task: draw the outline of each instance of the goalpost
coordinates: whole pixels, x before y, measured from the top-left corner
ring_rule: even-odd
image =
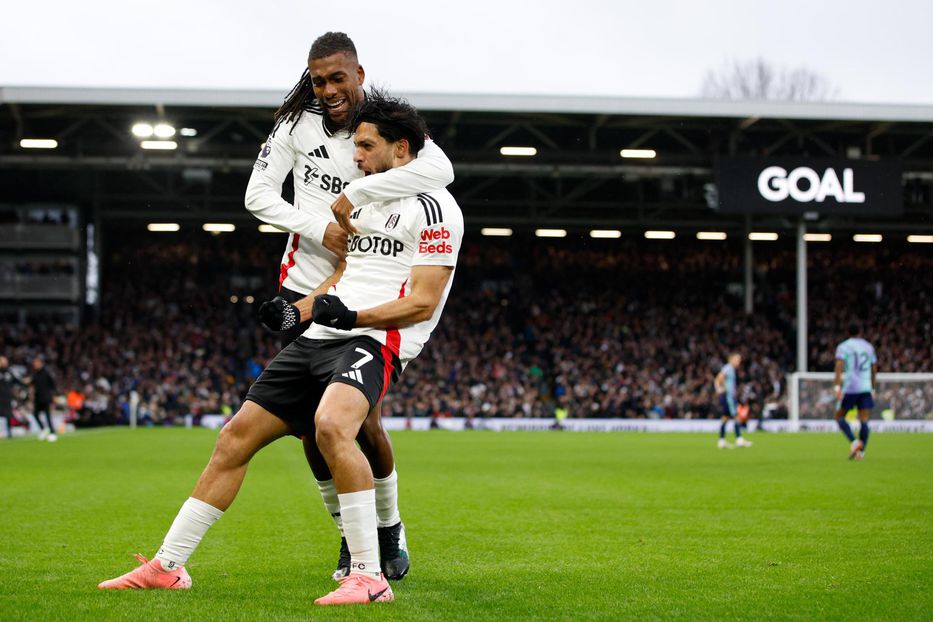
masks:
[[[933,432],[933,373],[878,373],[872,417],[872,428],[884,431],[914,431]],[[833,391],[834,372],[795,372],[787,376],[789,430],[833,431],[837,429],[833,418],[836,407],[836,401]]]

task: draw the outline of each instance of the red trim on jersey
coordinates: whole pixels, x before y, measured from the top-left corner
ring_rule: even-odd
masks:
[[[384,363],[384,384],[378,401],[381,401],[386,393],[391,380],[393,368],[393,363],[394,357],[398,357],[400,352],[400,334],[397,328],[393,328],[386,331],[386,343],[382,347],[382,355]],[[406,279],[401,286],[398,298],[403,298],[405,294],[405,288],[409,279]]]
[[[288,270],[295,265],[294,254],[298,250],[300,234],[294,233],[292,242],[291,249],[287,256],[287,263],[282,263],[280,269],[279,288],[281,288],[287,276]]]
[[[393,355],[397,356],[400,339],[398,330],[393,329],[387,332],[387,344],[382,346],[381,352],[384,362],[384,383],[379,397],[377,403],[381,402],[387,391],[392,378],[393,364],[394,359]]]

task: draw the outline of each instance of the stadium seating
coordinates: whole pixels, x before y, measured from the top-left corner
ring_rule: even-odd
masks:
[[[756,249],[756,313],[745,316],[741,302],[741,248],[732,243],[565,240],[510,239],[508,246],[487,244],[477,236],[466,244],[445,315],[432,340],[385,400],[385,414],[399,416],[550,417],[558,404],[573,417],[703,418],[718,415],[711,382],[729,350],[736,349],[746,357],[740,372],[740,400],[749,403],[753,418],[766,405],[779,414],[784,396],[784,375],[793,368],[794,254],[786,245]],[[7,327],[2,339],[13,363],[23,363],[36,352],[45,353],[59,379],[59,391],[84,393],[83,407],[73,415],[81,426],[125,422],[132,407],[143,422],[172,423],[185,414],[234,413],[251,381],[278,350],[278,340],[257,325],[257,304],[274,294],[284,237],[240,232],[226,235],[156,235],[113,230],[106,233],[100,314],[75,331],[59,326]],[[851,244],[833,244],[810,251],[810,370],[831,370],[835,346],[853,314],[866,320],[867,335],[877,345],[882,370],[904,372],[933,370],[933,258],[908,247],[884,246],[869,254]]]

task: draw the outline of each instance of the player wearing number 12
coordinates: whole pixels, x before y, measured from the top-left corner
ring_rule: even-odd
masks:
[[[849,338],[838,345],[836,352],[834,391],[837,402],[835,418],[840,429],[850,443],[849,459],[863,460],[869,436],[869,421],[871,410],[874,406],[873,396],[877,370],[877,360],[874,348],[870,343],[860,336],[860,326],[853,322],[849,327]],[[853,408],[857,409],[860,422],[859,437],[857,440],[844,416]]]

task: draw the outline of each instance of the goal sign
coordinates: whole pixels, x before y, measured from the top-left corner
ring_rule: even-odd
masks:
[[[809,212],[855,216],[870,215],[894,216],[903,213],[903,204],[900,163],[895,161],[871,161],[832,159],[777,158],[722,158],[717,167],[719,201],[718,210],[724,213],[757,213],[798,214]]]

